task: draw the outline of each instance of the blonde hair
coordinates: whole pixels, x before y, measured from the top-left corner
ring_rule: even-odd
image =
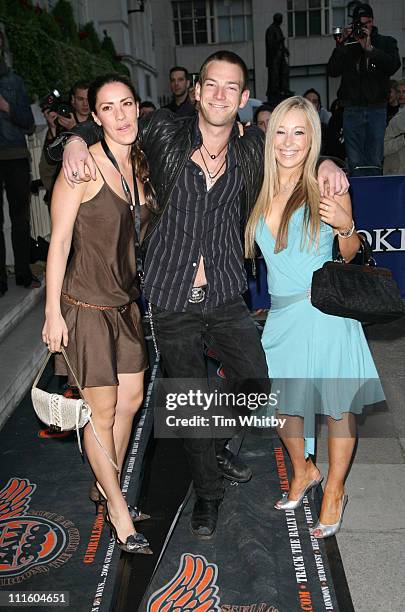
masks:
[[[286,248],[288,241],[288,227],[292,214],[305,203],[303,230],[303,240],[308,234],[308,227],[310,237],[309,246],[318,241],[320,228],[319,203],[320,194],[316,176],[316,167],[320,152],[321,144],[321,126],[318,114],[312,103],[300,96],[293,96],[280,103],[271,114],[266,134],[264,162],[264,178],[262,187],[247,224],[245,235],[245,249],[247,257],[253,257],[256,227],[261,218],[266,219],[271,209],[271,204],[274,198],[280,191],[280,182],[274,146],[276,133],[286,114],[292,110],[301,110],[305,115],[308,132],[309,148],[307,156],[304,161],[301,175],[287,203],[283,212],[277,236],[274,252],[276,253]]]

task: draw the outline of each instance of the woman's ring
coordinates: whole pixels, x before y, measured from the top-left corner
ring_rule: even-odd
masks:
[[[77,172],[79,171],[72,171],[72,175],[75,179],[77,177],[79,173]]]

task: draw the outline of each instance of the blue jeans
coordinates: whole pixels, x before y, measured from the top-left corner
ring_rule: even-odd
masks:
[[[382,167],[384,151],[384,139],[386,124],[386,107],[379,108],[361,107],[348,107],[344,109],[343,122],[344,137],[350,174],[352,176],[365,176],[382,175]]]

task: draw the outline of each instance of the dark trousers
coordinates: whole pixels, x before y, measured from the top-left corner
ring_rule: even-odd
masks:
[[[5,190],[9,206],[9,212],[11,223],[11,234],[15,265],[15,274],[28,279],[32,274],[29,266],[30,256],[30,215],[29,211],[30,199],[30,164],[28,159],[17,159],[15,160],[0,160],[0,276],[0,280],[5,280],[6,276],[5,261],[6,263],[5,243],[3,229],[4,220],[3,203],[3,187]]]
[[[183,378],[206,379],[207,371],[203,350],[204,343],[214,350],[223,365],[227,380],[241,381],[241,379],[267,379],[268,373],[265,357],[258,332],[242,296],[215,309],[207,310],[204,306],[204,302],[200,304],[190,304],[185,313],[173,313],[154,307],[152,309],[157,341],[166,374],[172,378]],[[218,471],[216,453],[227,442],[206,438],[202,439],[190,438],[184,440],[184,447],[189,462],[195,490],[198,496],[207,499],[223,499],[223,481]]]

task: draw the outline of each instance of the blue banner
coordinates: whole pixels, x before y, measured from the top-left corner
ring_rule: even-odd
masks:
[[[357,229],[366,236],[372,247],[377,265],[390,269],[400,288],[401,294],[405,299],[405,176],[379,176],[377,177],[359,177],[350,179],[353,210]]]
[[[375,259],[378,265],[390,269],[400,288],[401,294],[405,299],[405,176],[380,176],[376,177],[358,177],[350,179],[353,210],[356,228],[366,236],[373,249]],[[267,287],[266,267],[263,260],[259,258],[257,268],[257,276],[256,280],[249,272],[249,289],[246,301],[251,309],[269,308],[270,302]]]

